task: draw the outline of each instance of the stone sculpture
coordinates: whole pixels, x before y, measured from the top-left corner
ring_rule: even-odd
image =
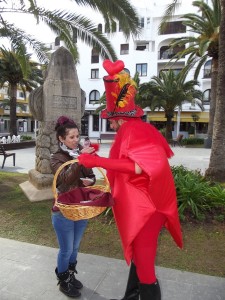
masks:
[[[41,190],[51,187],[53,179],[50,167],[50,157],[51,153],[55,152],[58,147],[54,129],[57,118],[62,115],[68,116],[77,122],[79,127],[84,111],[84,94],[80,87],[74,62],[71,54],[65,47],[60,47],[53,53],[47,70],[45,76],[44,84],[33,91],[30,95],[30,110],[35,119],[39,121],[38,135],[36,141],[36,154],[35,169],[29,171],[29,181],[36,189]],[[52,198],[51,191],[50,194]]]

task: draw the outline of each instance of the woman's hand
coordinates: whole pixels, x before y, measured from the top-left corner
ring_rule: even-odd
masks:
[[[95,152],[95,148],[91,146],[90,147],[86,147],[81,150],[80,153],[82,154],[86,153],[87,154],[91,154]]]

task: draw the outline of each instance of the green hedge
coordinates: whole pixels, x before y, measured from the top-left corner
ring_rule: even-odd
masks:
[[[200,145],[204,144],[204,139],[200,138],[186,138],[182,140],[182,145]]]
[[[32,136],[22,135],[21,138],[22,141],[31,140],[32,140]]]

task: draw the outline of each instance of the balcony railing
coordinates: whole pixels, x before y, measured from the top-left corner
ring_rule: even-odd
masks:
[[[165,50],[167,51],[159,51],[158,54],[158,59],[171,59],[175,54],[176,56],[177,52],[172,52],[169,50]]]

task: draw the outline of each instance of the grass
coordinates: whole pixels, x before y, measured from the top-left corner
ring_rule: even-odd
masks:
[[[192,222],[190,221],[186,223],[182,223],[184,246],[183,250],[178,249],[167,231],[163,230],[160,236],[156,264],[160,266],[215,276],[225,277],[225,258],[224,254],[225,244],[225,223],[215,221],[207,222]],[[27,174],[12,173],[0,172],[0,188],[1,192],[0,207],[0,237],[7,238],[30,243],[52,247],[58,247],[55,234],[51,224],[51,209],[52,201],[44,201],[32,203],[28,200],[20,188],[18,184],[29,179]],[[114,221],[104,215],[89,220],[89,224],[81,244],[80,252],[87,253],[109,257],[123,259],[123,257],[120,240]]]

